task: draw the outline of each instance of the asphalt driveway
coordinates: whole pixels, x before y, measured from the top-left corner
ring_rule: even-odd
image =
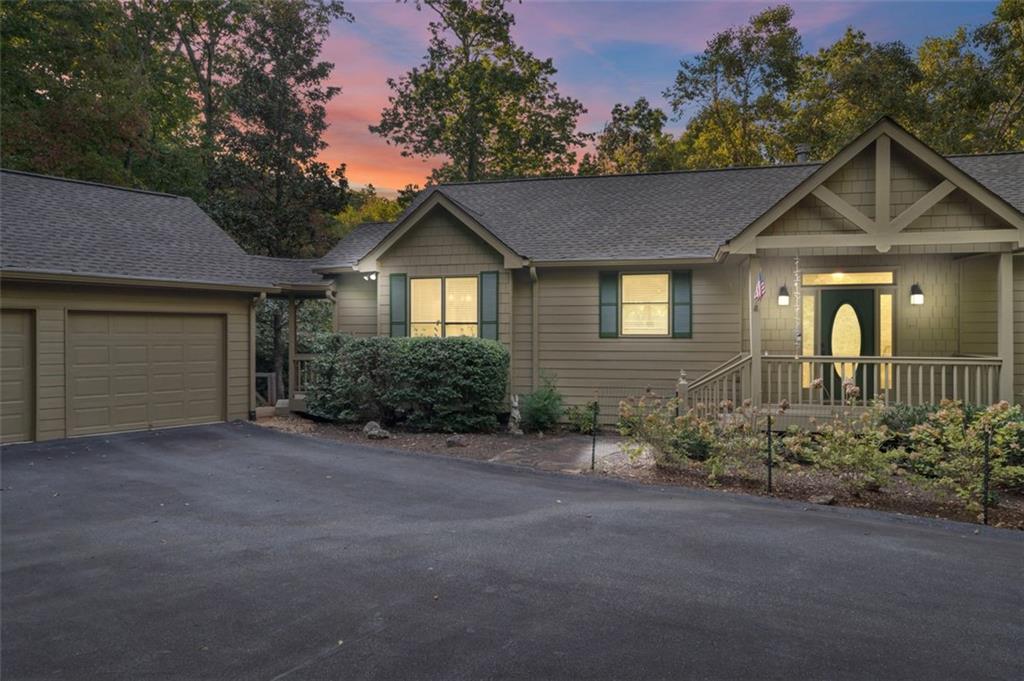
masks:
[[[2,450],[2,675],[4,679],[441,679],[676,678],[713,679],[1024,679],[1024,533],[683,489],[662,489],[467,461],[324,442],[236,424],[9,447]]]

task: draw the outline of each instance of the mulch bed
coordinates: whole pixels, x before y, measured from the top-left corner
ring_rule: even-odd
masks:
[[[368,439],[363,432],[361,425],[332,423],[312,420],[298,416],[259,419],[258,425],[286,432],[305,434],[341,442],[417,452],[439,453],[477,460],[488,461],[511,458],[536,459],[556,452],[571,442],[574,447],[578,441],[579,435],[558,433],[541,436],[533,435],[513,435],[506,433],[470,433],[460,435],[466,446],[451,447],[446,443],[451,434],[441,433],[414,432],[389,429],[392,438],[381,440]]]
[[[534,435],[516,436],[505,433],[463,434],[465,446],[451,447],[447,445],[448,434],[396,431],[387,440],[370,440],[364,435],[360,426],[320,422],[296,416],[260,420],[259,425],[282,431],[305,434],[336,441],[416,452],[437,453],[484,461],[508,461],[553,470],[569,471],[563,464],[545,465],[547,461],[563,460],[565,451],[579,447],[579,435],[559,433],[539,437]],[[967,511],[956,497],[942,490],[922,488],[896,476],[884,490],[853,493],[844,489],[834,476],[809,466],[801,466],[794,469],[779,467],[773,473],[773,497],[809,502],[814,497],[831,496],[835,505],[862,508],[975,523],[981,523],[980,515]],[[711,485],[702,471],[696,467],[679,471],[664,470],[654,465],[653,458],[647,455],[632,459],[621,454],[602,458],[595,473],[582,469],[570,469],[582,474],[622,478],[653,485],[674,485],[766,496],[766,474],[743,477],[723,477],[717,485]],[[989,510],[990,526],[1024,530],[1024,496],[1001,493],[999,506]]]

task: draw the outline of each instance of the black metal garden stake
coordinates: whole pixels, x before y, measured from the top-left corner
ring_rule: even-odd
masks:
[[[990,470],[990,448],[992,436],[992,430],[987,430],[983,458],[983,524],[988,525]]]
[[[773,449],[772,436],[772,417],[769,413],[767,417],[767,491],[768,495],[772,495],[772,480],[773,458],[772,453]]]

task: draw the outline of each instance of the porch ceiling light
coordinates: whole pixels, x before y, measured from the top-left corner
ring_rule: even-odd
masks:
[[[910,301],[912,305],[924,305],[924,296],[923,291],[919,284],[916,283],[912,285],[910,292]]]
[[[789,292],[784,284],[779,290],[778,299],[778,306],[789,306],[790,302]]]
[[[376,281],[377,279],[377,273],[375,272],[371,272],[369,273],[364,275],[363,278],[366,281]]]

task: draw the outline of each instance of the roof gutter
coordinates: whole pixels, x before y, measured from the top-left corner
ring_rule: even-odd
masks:
[[[663,266],[712,264],[716,262],[716,257],[708,257],[686,258],[636,259],[612,259],[590,260],[529,260],[525,262],[524,266],[549,268],[554,267],[564,268],[569,267],[611,267],[634,266],[640,267],[647,266]]]
[[[280,293],[282,288],[269,284],[234,284],[218,282],[172,280],[112,275],[94,275],[65,272],[20,270],[0,269],[0,280],[28,281],[46,283],[58,283],[62,282],[101,285],[134,286],[141,287],[223,291],[245,293],[257,293],[261,292]]]

